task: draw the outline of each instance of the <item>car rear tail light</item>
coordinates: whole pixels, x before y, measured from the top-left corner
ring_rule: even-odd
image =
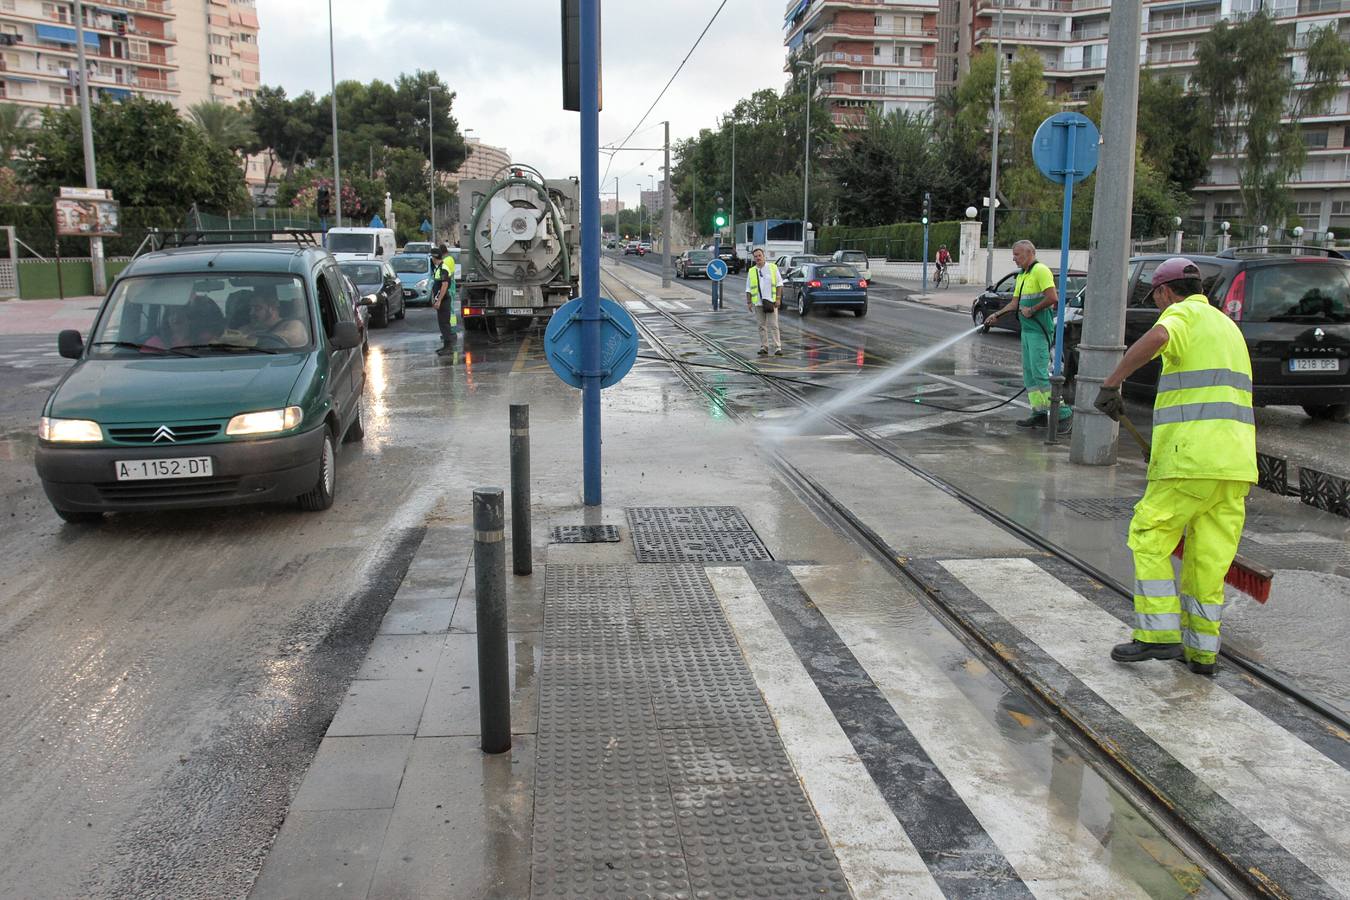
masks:
[[[482,310],[477,308],[464,308],[462,313],[466,316],[476,316],[482,314]]]
[[[814,288],[818,288],[822,287],[822,282],[818,280],[812,280],[807,283],[807,287]]]
[[[865,279],[860,279],[858,286],[864,289],[868,287],[868,281]]]
[[[1242,322],[1245,307],[1245,271],[1241,271],[1236,277],[1230,286],[1223,304],[1223,310],[1234,322]]]

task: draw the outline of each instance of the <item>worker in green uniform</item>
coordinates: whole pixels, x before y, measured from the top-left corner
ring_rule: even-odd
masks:
[[[1245,338],[1237,325],[1202,294],[1201,272],[1192,261],[1179,257],[1165,260],[1153,274],[1151,297],[1161,313],[1155,326],[1129,348],[1114,371],[1103,382],[1093,407],[1117,421],[1124,410],[1119,387],[1124,379],[1157,356],[1163,358],[1155,402],[1147,488],[1134,513],[1127,540],[1135,561],[1134,603],[1136,620],[1131,642],[1115,645],[1110,656],[1119,663],[1184,657],[1194,673],[1212,675],[1219,647],[1225,578],[1235,556],[1245,520],[1245,499],[1257,477],[1251,362]],[[1174,578],[1172,555],[1183,535],[1185,539],[1179,590]]]
[[[1016,422],[1019,427],[1031,428],[1046,426],[1051,402],[1050,366],[1055,330],[1055,322],[1053,310],[1057,309],[1058,298],[1053,272],[1036,258],[1036,248],[1029,240],[1020,240],[1013,247],[1014,261],[1019,268],[1012,300],[986,320],[987,325],[1015,309],[1022,319],[1020,330],[1024,384],[1032,410],[1030,417]],[[1058,433],[1068,434],[1072,427],[1070,404],[1060,405]]]
[[[434,278],[432,307],[437,311],[437,320],[442,339],[442,346],[437,351],[437,355],[448,355],[454,352],[456,337],[458,333],[458,319],[455,308],[455,260],[442,245],[432,251],[433,274]]]

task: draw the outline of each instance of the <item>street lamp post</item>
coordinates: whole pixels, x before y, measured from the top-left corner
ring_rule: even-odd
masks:
[[[812,87],[813,61],[805,61],[804,65],[807,76],[807,86],[805,98],[804,170],[803,179],[802,251],[805,255],[809,251],[808,242],[809,207],[810,145],[810,118],[813,92]],[[805,33],[804,41],[809,41],[810,36],[809,31]]]
[[[86,187],[93,189],[97,187],[95,151],[93,142],[88,83],[88,74],[85,51],[83,25],[83,5],[81,0],[74,0],[73,10],[76,29],[77,63],[79,70],[79,99],[81,111],[82,136]],[[90,237],[90,249],[93,289],[96,294],[104,294],[107,289],[102,237]]]
[[[1001,126],[1001,86],[1003,66],[1002,40],[1003,20],[1003,0],[997,0],[998,6],[995,29],[996,33],[996,61],[994,89],[993,126],[991,157],[991,176],[988,203],[988,230],[986,268],[986,284],[993,285],[993,260],[995,244],[995,214],[997,202],[999,155],[999,142]]]
[[[330,92],[333,145],[335,222],[339,228],[342,224],[342,200],[340,178],[340,163],[338,133],[338,123],[336,99],[335,60],[332,9],[332,0],[328,0],[329,37],[330,49]]]
[[[638,183],[639,193],[639,201],[638,205],[639,219],[639,231],[638,238],[639,246],[643,241],[643,236],[644,206],[642,202],[642,187],[640,182]]]

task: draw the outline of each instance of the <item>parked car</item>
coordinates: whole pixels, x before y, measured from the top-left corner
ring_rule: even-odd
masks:
[[[641,256],[645,255],[646,251],[640,243],[635,241],[626,244],[623,251],[623,255],[636,255]]]
[[[739,255],[734,244],[729,242],[722,242],[717,245],[717,255],[727,264],[728,270],[731,274],[738,274],[749,267],[747,260]],[[704,249],[713,250],[714,244],[706,244]]]
[[[405,255],[412,254],[423,254],[430,255],[436,246],[431,242],[409,242],[398,252]]]
[[[706,267],[714,258],[712,250],[696,249],[691,249],[683,252],[675,261],[675,273],[677,277],[687,279],[693,277],[707,277]]]
[[[640,247],[643,255],[648,254],[653,252],[653,247],[652,243],[644,241],[645,242],[641,242]]]
[[[429,255],[403,253],[390,258],[389,265],[401,285],[403,300],[407,305],[429,306],[432,301],[433,273],[433,261]]]
[[[974,324],[983,324],[986,318],[1001,309],[1011,301],[1014,293],[1015,279],[1019,272],[1015,271],[1005,276],[995,285],[988,288],[973,301],[971,313]],[[1069,270],[1067,282],[1066,313],[1066,327],[1071,323],[1081,321],[1083,299],[1088,273],[1076,270]],[[999,318],[991,327],[1020,333],[1022,321],[1021,315],[1010,314]],[[1052,269],[1057,289],[1059,284],[1059,270]]]
[[[360,333],[362,350],[363,354],[368,354],[369,350],[368,337],[370,312],[368,306],[361,303],[362,294],[348,276],[343,274],[344,299],[353,311],[353,317],[357,324]]]
[[[1263,248],[1234,248],[1215,255],[1183,254],[1199,267],[1206,297],[1237,322],[1247,341],[1253,372],[1253,401],[1255,405],[1298,405],[1314,419],[1344,420],[1350,417],[1350,261],[1335,251],[1306,247],[1271,247]],[[1154,270],[1168,255],[1154,254],[1132,258],[1126,314],[1125,341],[1130,344],[1153,327],[1159,314],[1149,298]],[[1154,394],[1161,365],[1156,359],[1126,380],[1127,389]]]
[[[779,256],[775,261],[783,278],[787,278],[799,268],[808,263],[827,263],[831,261],[829,257],[815,254],[805,254],[797,253]]]
[[[372,259],[371,261],[346,261],[339,263],[343,273],[347,275],[360,291],[361,303],[370,307],[372,327],[382,328],[387,326],[391,318],[403,319],[406,315],[406,305],[402,284],[389,263]]]
[[[37,472],[56,513],[68,522],[90,522],[107,512],[214,506],[297,499],[303,509],[322,510],[332,505],[337,487],[337,450],[341,439],[358,440],[364,435],[361,401],[365,378],[359,331],[335,260],[320,247],[232,244],[158,250],[135,258],[119,276],[97,313],[87,343],[77,330],[62,331],[57,339],[61,356],[77,361],[52,390],[42,409],[35,458]]]
[[[857,250],[841,250],[835,251],[831,258],[834,262],[854,266],[865,280],[871,281],[870,264],[865,252]]]
[[[851,310],[858,319],[867,314],[867,293],[868,281],[852,266],[830,263],[806,263],[783,280],[783,304],[804,317],[815,307],[846,309]]]

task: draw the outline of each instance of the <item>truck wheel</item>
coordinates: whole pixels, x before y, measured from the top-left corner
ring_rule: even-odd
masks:
[[[102,521],[103,517],[103,513],[99,512],[65,510],[54,507],[54,510],[61,519],[67,523],[80,525],[93,524]]]
[[[300,508],[307,511],[322,511],[331,507],[334,501],[336,484],[336,442],[331,428],[325,427],[319,462],[319,474],[315,485],[307,492],[299,496],[298,501]]]

